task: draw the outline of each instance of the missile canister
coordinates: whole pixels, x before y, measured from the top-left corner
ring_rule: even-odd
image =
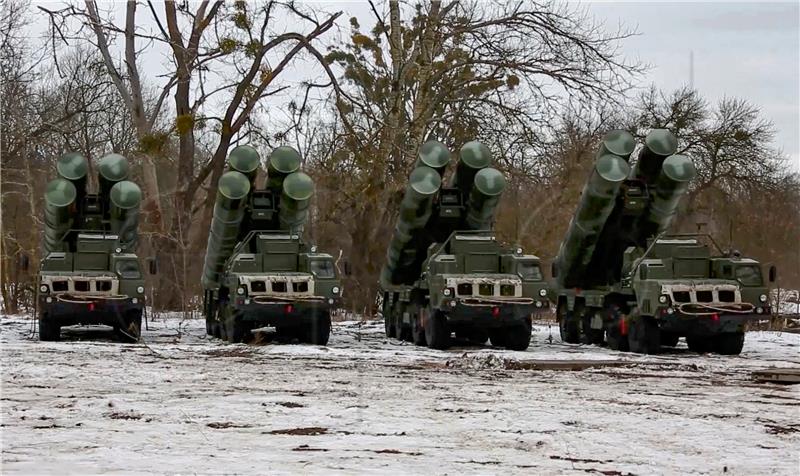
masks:
[[[621,185],[630,173],[630,166],[621,156],[606,154],[597,159],[592,173],[583,190],[576,212],[571,221],[565,238],[561,245],[556,260],[557,278],[561,287],[572,287],[580,278],[589,263],[604,225],[612,211]]]
[[[124,251],[129,252],[135,251],[138,236],[137,231],[138,227],[139,209],[142,198],[142,193],[138,185],[130,181],[125,180],[116,183],[111,189],[109,196],[109,203],[110,207],[109,211],[111,232],[118,236],[119,247]]]
[[[242,145],[235,148],[231,151],[228,157],[228,164],[230,170],[239,172],[247,176],[250,181],[251,187],[254,186],[254,182],[260,165],[260,157],[256,149],[248,145]]]
[[[266,187],[278,194],[282,193],[283,188],[282,185],[283,181],[287,176],[300,170],[301,164],[301,157],[298,151],[291,147],[287,146],[281,146],[272,151],[268,159],[268,175]]]
[[[459,160],[457,164],[455,173],[450,183],[450,187],[456,187],[460,189],[463,197],[468,197],[477,173],[491,164],[491,154],[487,146],[477,141],[471,141],[462,146],[459,153]]]
[[[425,166],[420,166],[413,170],[401,204],[396,227],[387,251],[387,261],[382,271],[381,280],[386,283],[401,284],[404,276],[414,275],[414,270],[406,269],[417,261],[415,248],[411,246],[414,236],[423,229],[431,216],[434,196],[441,186],[441,177],[435,169]]]
[[[223,271],[225,263],[231,255],[237,242],[240,231],[240,225],[243,220],[248,196],[251,189],[249,179],[240,172],[230,171],[222,175],[218,183],[218,189],[208,241],[204,265],[202,281],[205,288],[219,288],[219,275]]]
[[[57,162],[56,166],[58,175],[62,178],[70,181],[75,187],[77,195],[76,202],[80,203],[86,193],[86,189],[88,173],[88,161],[82,154],[71,152],[61,156]]]
[[[498,204],[506,183],[503,175],[499,170],[492,168],[483,168],[474,175],[474,183],[471,189],[467,210],[466,219],[466,225],[473,230],[487,230],[491,228],[496,208]]]
[[[633,176],[641,179],[649,186],[654,186],[662,169],[662,165],[665,159],[676,152],[678,145],[677,139],[668,129],[654,129],[647,134],[644,146],[639,153],[637,162],[634,169]]]
[[[628,131],[620,130],[612,130],[605,135],[595,157],[596,159],[608,154],[620,156],[627,161],[634,150],[636,143],[634,137]]]
[[[45,252],[62,251],[63,245],[61,238],[72,227],[74,206],[77,196],[76,188],[71,181],[62,178],[58,178],[48,182],[45,193],[45,219],[44,236]]]
[[[279,208],[278,216],[281,229],[287,230],[291,232],[302,233],[305,224],[307,220],[308,210],[310,204],[310,200],[314,192],[314,187],[313,180],[306,174],[302,172],[295,172],[283,178],[282,187],[282,193]]]
[[[437,171],[441,179],[446,168],[450,161],[450,152],[445,145],[438,141],[434,140],[429,140],[420,147],[415,167],[428,167]]]
[[[129,165],[127,159],[121,155],[115,153],[111,153],[101,158],[98,163],[98,174],[100,189],[100,194],[106,206],[109,206],[108,199],[111,189],[116,183],[127,179],[129,172]]]
[[[677,210],[680,200],[688,189],[690,183],[697,173],[690,158],[683,155],[672,155],[663,161],[661,172],[656,181],[655,188],[647,215],[643,217],[641,228],[642,236],[646,238],[657,235],[668,228]]]

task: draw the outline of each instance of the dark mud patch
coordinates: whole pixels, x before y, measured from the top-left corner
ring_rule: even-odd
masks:
[[[328,433],[328,429],[323,427],[306,427],[302,428],[282,429],[277,430],[273,430],[268,432],[264,432],[263,434],[284,435],[295,435],[314,436],[326,434]]]

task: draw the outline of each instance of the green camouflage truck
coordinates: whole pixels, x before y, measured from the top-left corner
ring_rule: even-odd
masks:
[[[466,143],[460,151],[460,159],[448,186],[442,187],[443,175],[450,160],[450,153],[444,145],[434,140],[423,144],[402,201],[395,231],[387,250],[387,259],[381,273],[379,302],[387,336],[438,349],[449,348],[453,332],[459,339],[481,344],[491,339],[491,344],[517,350],[525,350],[530,344],[532,315],[548,308],[546,284],[541,272],[539,258],[522,250],[501,245],[491,229],[495,211],[505,184],[504,176],[492,167],[489,149],[477,142]]]
[[[139,206],[142,195],[138,186],[128,180],[128,161],[116,153],[103,157],[98,164],[99,193],[93,194],[87,193],[88,160],[79,154],[69,153],[61,157],[57,163],[58,177],[47,184],[45,198],[44,256],[38,273],[37,312],[40,341],[59,340],[62,326],[99,324],[112,326],[122,340],[137,341],[140,337],[142,313],[145,305],[145,285],[140,262],[136,252]]]
[[[207,333],[233,343],[247,342],[256,328],[274,327],[278,338],[287,341],[297,339],[301,342],[324,345],[328,342],[331,325],[330,312],[341,304],[342,289],[333,257],[306,243],[302,236],[314,187],[310,177],[300,171],[301,159],[299,153],[290,147],[279,147],[270,154],[268,161],[268,176],[263,188],[255,190],[256,177],[261,161],[257,151],[249,146],[238,146],[230,154],[228,160],[229,170],[220,178],[203,271],[204,305]]]
[[[569,343],[607,344],[611,349],[655,354],[663,346],[674,346],[684,336],[690,349],[700,352],[713,351],[722,354],[739,354],[743,348],[745,323],[769,316],[768,290],[758,262],[733,252],[724,253],[705,235],[668,235],[667,231],[678,209],[678,204],[695,175],[694,165],[688,157],[676,153],[678,139],[666,129],[655,129],[648,134],[633,168],[627,163],[636,146],[633,135],[624,131],[612,131],[605,137],[573,218],[553,264],[551,298],[555,302],[562,340]],[[775,269],[771,267],[769,277],[774,280]]]

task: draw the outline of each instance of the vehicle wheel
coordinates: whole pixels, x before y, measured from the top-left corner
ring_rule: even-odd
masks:
[[[557,317],[559,324],[560,335],[562,342],[575,344],[580,343],[580,339],[578,325],[577,321],[573,319],[572,313],[567,310],[566,302],[563,302],[558,305],[557,312]]]
[[[713,336],[709,335],[687,335],[686,338],[687,345],[691,351],[698,353],[707,353],[712,351],[714,344],[714,340]]]
[[[442,350],[447,349],[450,345],[450,329],[445,314],[437,310],[435,311],[428,311],[423,324],[427,347]]]
[[[660,337],[660,342],[662,346],[671,347],[675,347],[679,343],[680,335],[675,333],[669,332],[661,332]]]
[[[579,334],[581,343],[599,345],[604,343],[604,329],[595,329],[591,328],[591,322],[594,312],[595,311],[590,311],[585,313],[580,320],[580,330]]]
[[[229,343],[241,343],[245,342],[248,332],[248,326],[238,318],[239,317],[235,315],[228,318],[224,325],[226,326],[225,332]]]
[[[489,337],[488,332],[484,329],[479,328],[475,328],[470,330],[467,334],[467,339],[471,342],[480,345],[485,345]]]
[[[387,300],[384,300],[383,310],[382,310],[385,328],[385,334],[387,338],[392,338],[396,337],[396,331],[394,322],[393,318],[393,313],[391,308]]]
[[[305,331],[305,342],[315,345],[327,345],[331,330],[331,321],[330,314],[327,310],[316,314]]]
[[[490,328],[488,332],[489,336],[490,344],[495,347],[505,347],[507,335],[505,329],[506,328],[499,327],[495,328]]]
[[[212,325],[212,335],[217,338],[221,339],[222,337],[221,327],[222,327],[219,322],[215,320]]]
[[[630,351],[643,354],[656,354],[660,349],[660,330],[656,321],[651,316],[636,316],[631,323],[628,335],[628,340]]]
[[[122,342],[135,343],[139,341],[141,334],[141,327],[142,313],[139,309],[138,311],[131,311],[124,316],[124,326],[118,329],[117,331],[119,338]]]
[[[412,325],[406,325],[403,321],[403,312],[398,312],[395,321],[395,332],[396,338],[402,341],[411,342],[413,341],[412,330]],[[414,315],[412,313],[411,317],[413,322]]]
[[[505,328],[505,347],[510,350],[522,351],[526,350],[529,346],[531,338],[532,326],[530,321],[526,320],[522,323],[509,326]]]
[[[723,355],[739,355],[743,348],[745,337],[744,332],[731,332],[727,333],[722,333],[715,336],[713,343],[714,352]]]
[[[426,345],[425,331],[423,327],[422,320],[422,313],[427,310],[420,306],[417,313],[414,317],[412,327],[412,339],[414,344],[418,346],[422,346]]]
[[[44,317],[42,317],[38,320],[39,332],[39,341],[56,341],[60,340],[60,326],[51,320]]]

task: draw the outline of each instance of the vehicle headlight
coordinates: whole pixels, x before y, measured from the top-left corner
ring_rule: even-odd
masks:
[[[540,308],[543,305],[541,301],[535,301],[535,306]]]
[[[454,301],[450,301],[449,304],[450,307],[456,307],[457,303],[455,300]]]
[[[665,304],[669,301],[667,300],[669,299],[667,295],[662,295],[659,297],[659,301],[661,304]]]
[[[521,247],[517,247],[515,251],[517,252],[515,253],[519,255],[523,254],[523,249]]]
[[[445,288],[443,291],[443,295],[446,296],[450,296],[452,292],[450,288]]]
[[[52,303],[53,301],[52,297],[47,296],[49,297],[46,298],[46,302],[48,303]]]
[[[671,307],[667,308],[667,314],[671,314],[670,315],[674,314],[675,310]]]
[[[138,294],[143,294],[145,290],[143,286],[138,286],[136,290]]]
[[[760,302],[764,303],[767,302],[767,295],[765,294],[761,294],[759,297]]]
[[[237,290],[237,294],[242,295],[246,294],[245,293],[245,288],[243,287],[239,287]]]
[[[46,285],[41,285],[40,288],[40,292],[45,293],[49,292],[48,291],[48,286]]]
[[[337,286],[334,286],[331,291],[332,291],[332,294],[339,294],[340,290],[341,289]]]
[[[134,296],[131,300],[132,304],[136,304],[138,303],[138,299],[135,297]]]
[[[547,294],[547,290],[545,289],[540,289],[539,294],[540,297],[545,297]]]
[[[331,298],[328,299],[328,304],[332,305],[334,302],[335,301]]]

